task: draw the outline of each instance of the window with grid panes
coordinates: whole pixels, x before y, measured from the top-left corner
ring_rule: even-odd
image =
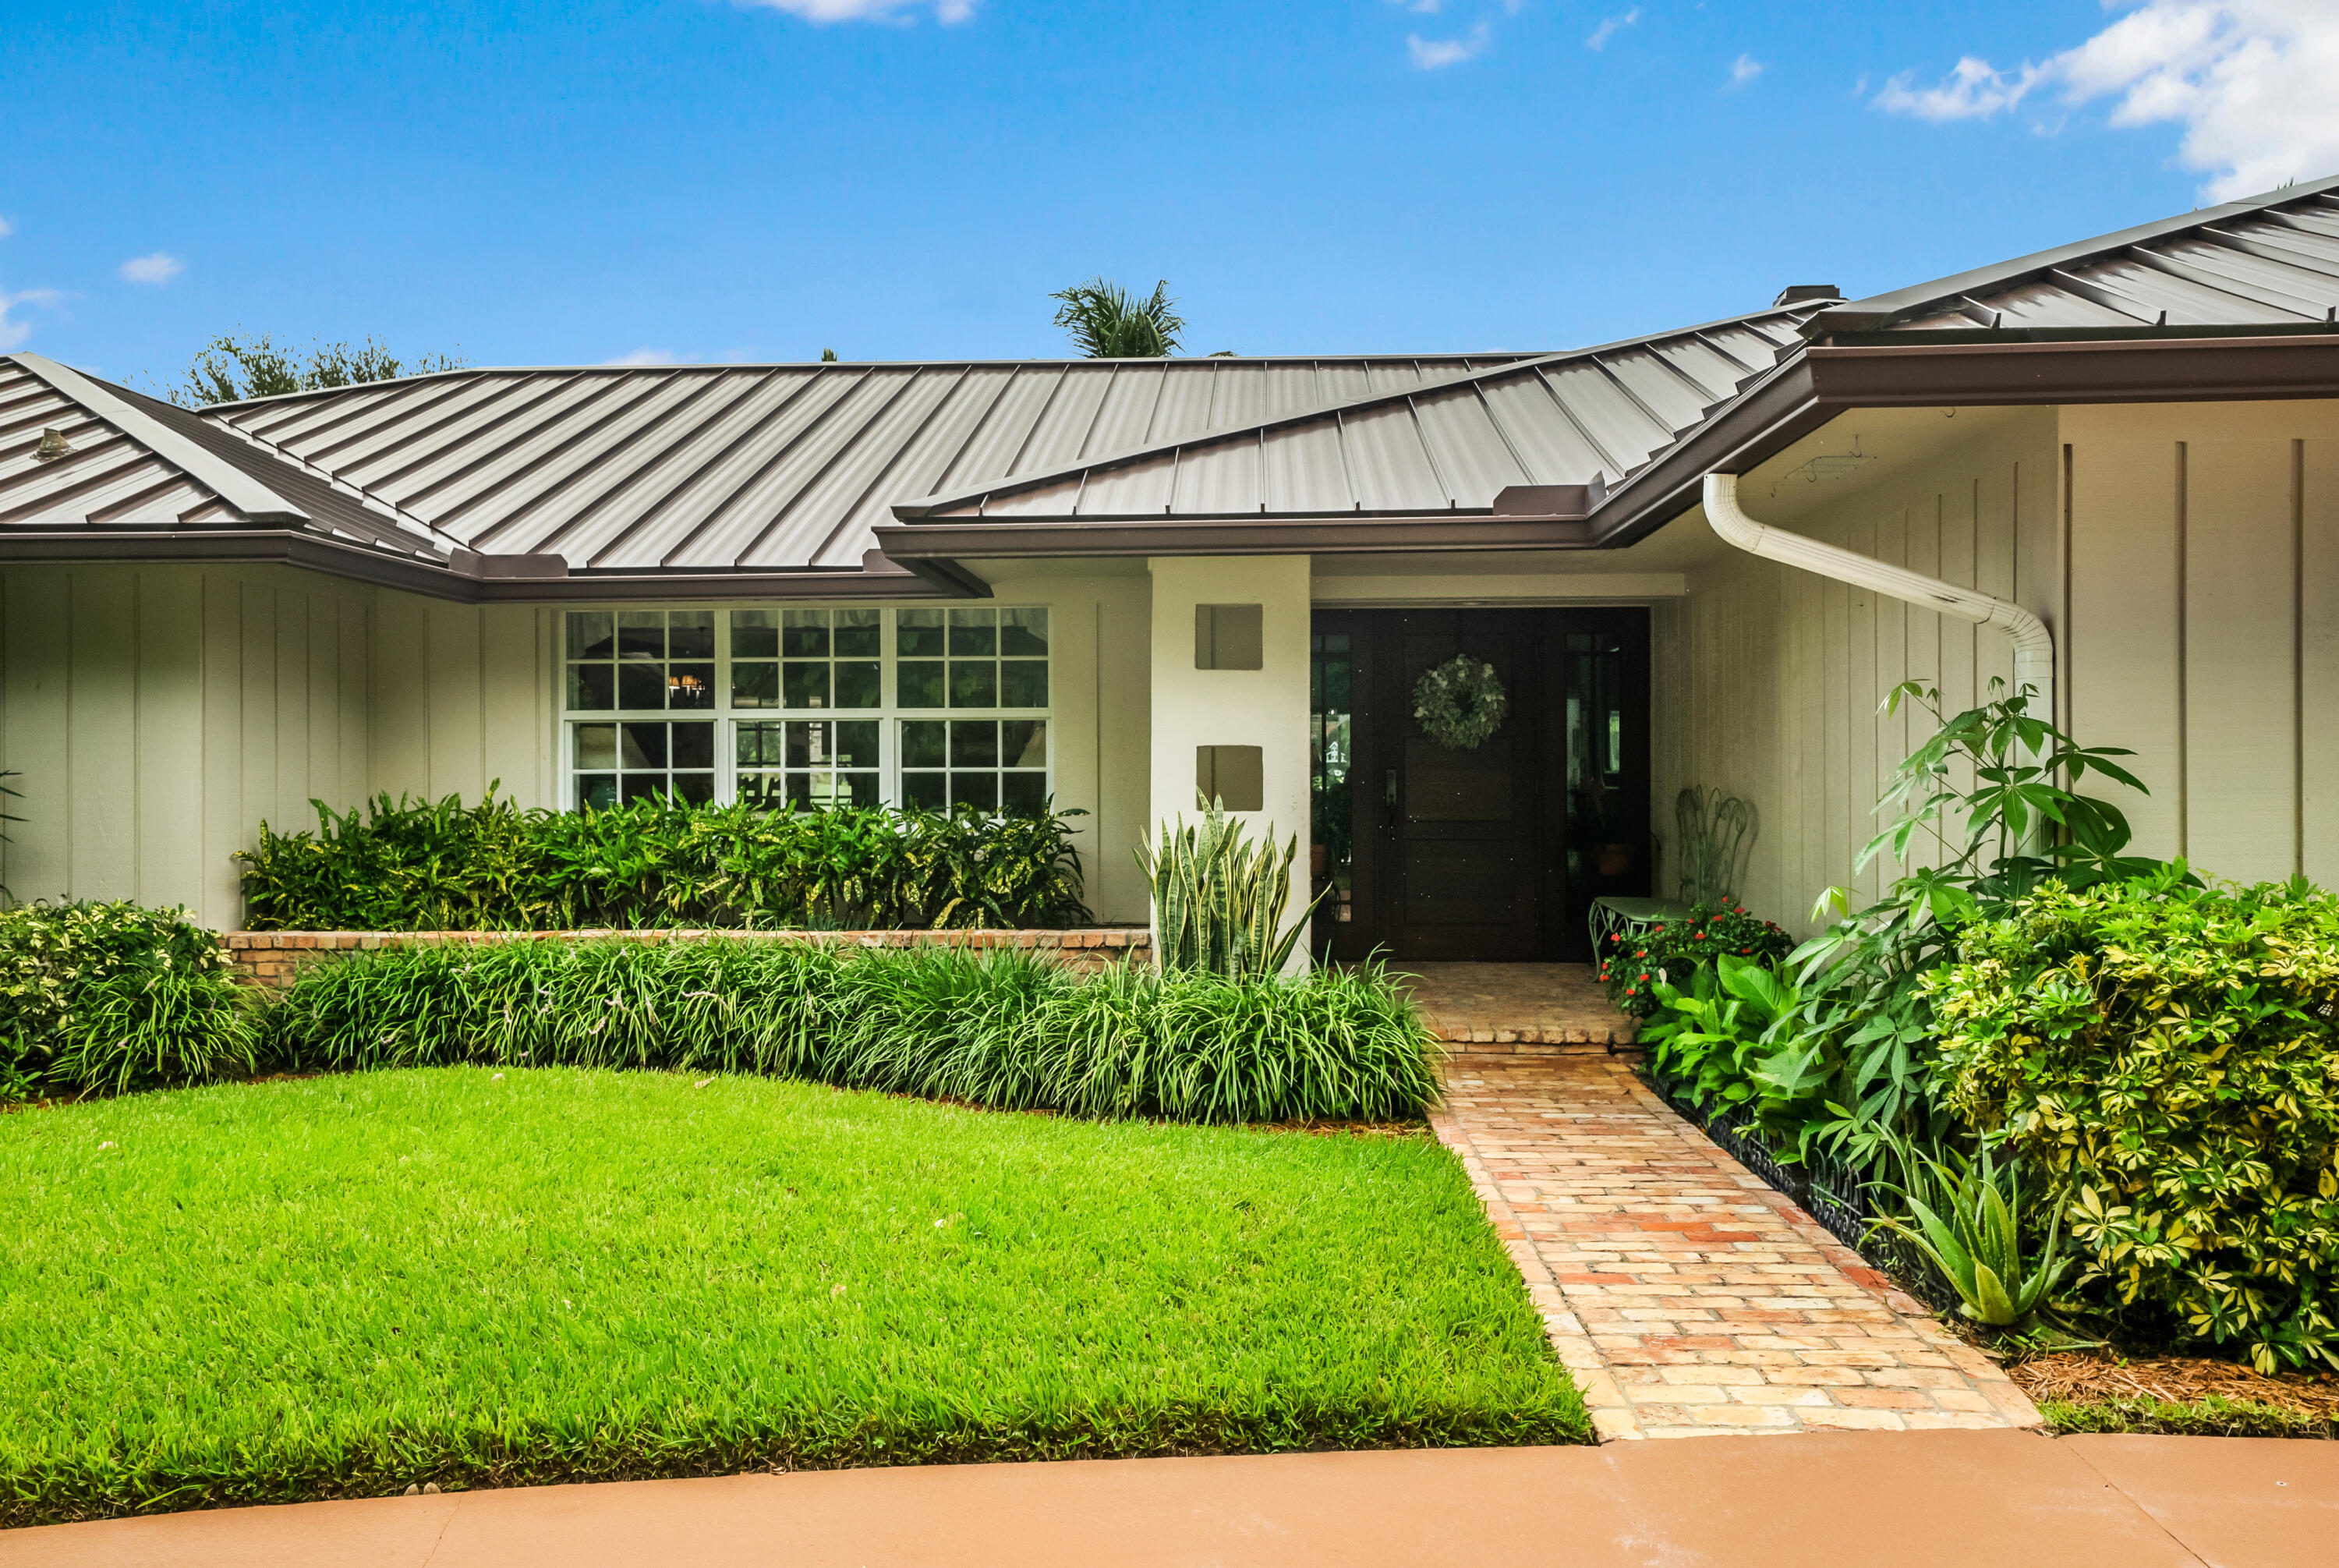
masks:
[[[571,613],[568,616],[565,703],[570,714],[608,716],[570,725],[574,804],[603,806],[667,794],[694,802],[716,798],[716,709],[717,705],[716,627],[713,611],[623,610]]]
[[[903,804],[940,810],[962,804],[986,810],[1030,813],[1043,809],[1048,794],[1049,617],[1047,609],[982,606],[905,609],[897,612],[897,699],[902,709],[942,709],[935,716],[900,719],[899,764]],[[977,716],[971,710],[1024,710],[1029,716]]]
[[[567,614],[565,695],[575,805],[606,805],[668,791],[689,800],[738,800],[775,810],[888,803],[946,809],[955,804],[1021,813],[1043,810],[1049,794],[1049,626],[1046,608],[858,607],[706,610],[600,610]]]

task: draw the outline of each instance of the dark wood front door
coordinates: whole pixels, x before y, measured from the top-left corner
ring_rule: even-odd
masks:
[[[1398,961],[1582,959],[1587,952],[1582,909],[1595,893],[1647,891],[1646,612],[1635,610],[1441,609],[1320,612],[1316,617],[1318,783],[1330,784],[1324,757],[1334,753],[1347,777],[1318,791],[1316,842],[1327,844],[1327,873],[1347,885],[1318,926],[1318,946],[1333,958],[1359,958],[1377,950]],[[1505,685],[1511,710],[1500,731],[1475,749],[1448,748],[1431,739],[1413,715],[1415,687],[1424,672],[1461,655],[1492,664]],[[1327,827],[1345,804],[1347,821]]]

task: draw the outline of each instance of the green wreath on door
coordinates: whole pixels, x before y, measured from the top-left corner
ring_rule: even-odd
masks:
[[[1453,658],[1425,672],[1416,685],[1414,715],[1432,740],[1447,749],[1474,750],[1498,732],[1508,712],[1507,693],[1492,664],[1460,654]]]

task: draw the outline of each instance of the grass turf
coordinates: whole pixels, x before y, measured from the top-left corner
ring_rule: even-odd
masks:
[[[2329,1440],[2339,1436],[2339,1420],[2292,1406],[2212,1395],[2181,1402],[2132,1397],[2082,1401],[2041,1400],[2038,1405],[2049,1429],[2058,1434],[2125,1433],[2218,1436],[2254,1436]]]
[[[402,1490],[874,1463],[1584,1440],[1586,1416],[1457,1164],[1426,1136],[1364,1137],[1002,1115],[753,1077],[454,1067],[201,1089],[0,1117],[0,1189],[20,1195],[0,1271],[0,1524]]]

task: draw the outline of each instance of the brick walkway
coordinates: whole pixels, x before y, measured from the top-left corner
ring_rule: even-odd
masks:
[[[1481,1054],[1508,1054],[1518,1046],[1570,1045],[1602,1048],[1633,1039],[1634,1022],[1614,1009],[1588,964],[1454,962],[1402,963],[1396,974],[1439,1039],[1469,1046]]]
[[[2027,1398],[1991,1361],[1957,1338],[1793,1205],[1663,1105],[1620,1060],[1554,1054],[1458,1057],[1449,1067],[1446,1106],[1432,1118],[1439,1136],[1461,1157],[1588,1404],[1601,1439],[1831,1429],[2035,1426],[2040,1418]]]

